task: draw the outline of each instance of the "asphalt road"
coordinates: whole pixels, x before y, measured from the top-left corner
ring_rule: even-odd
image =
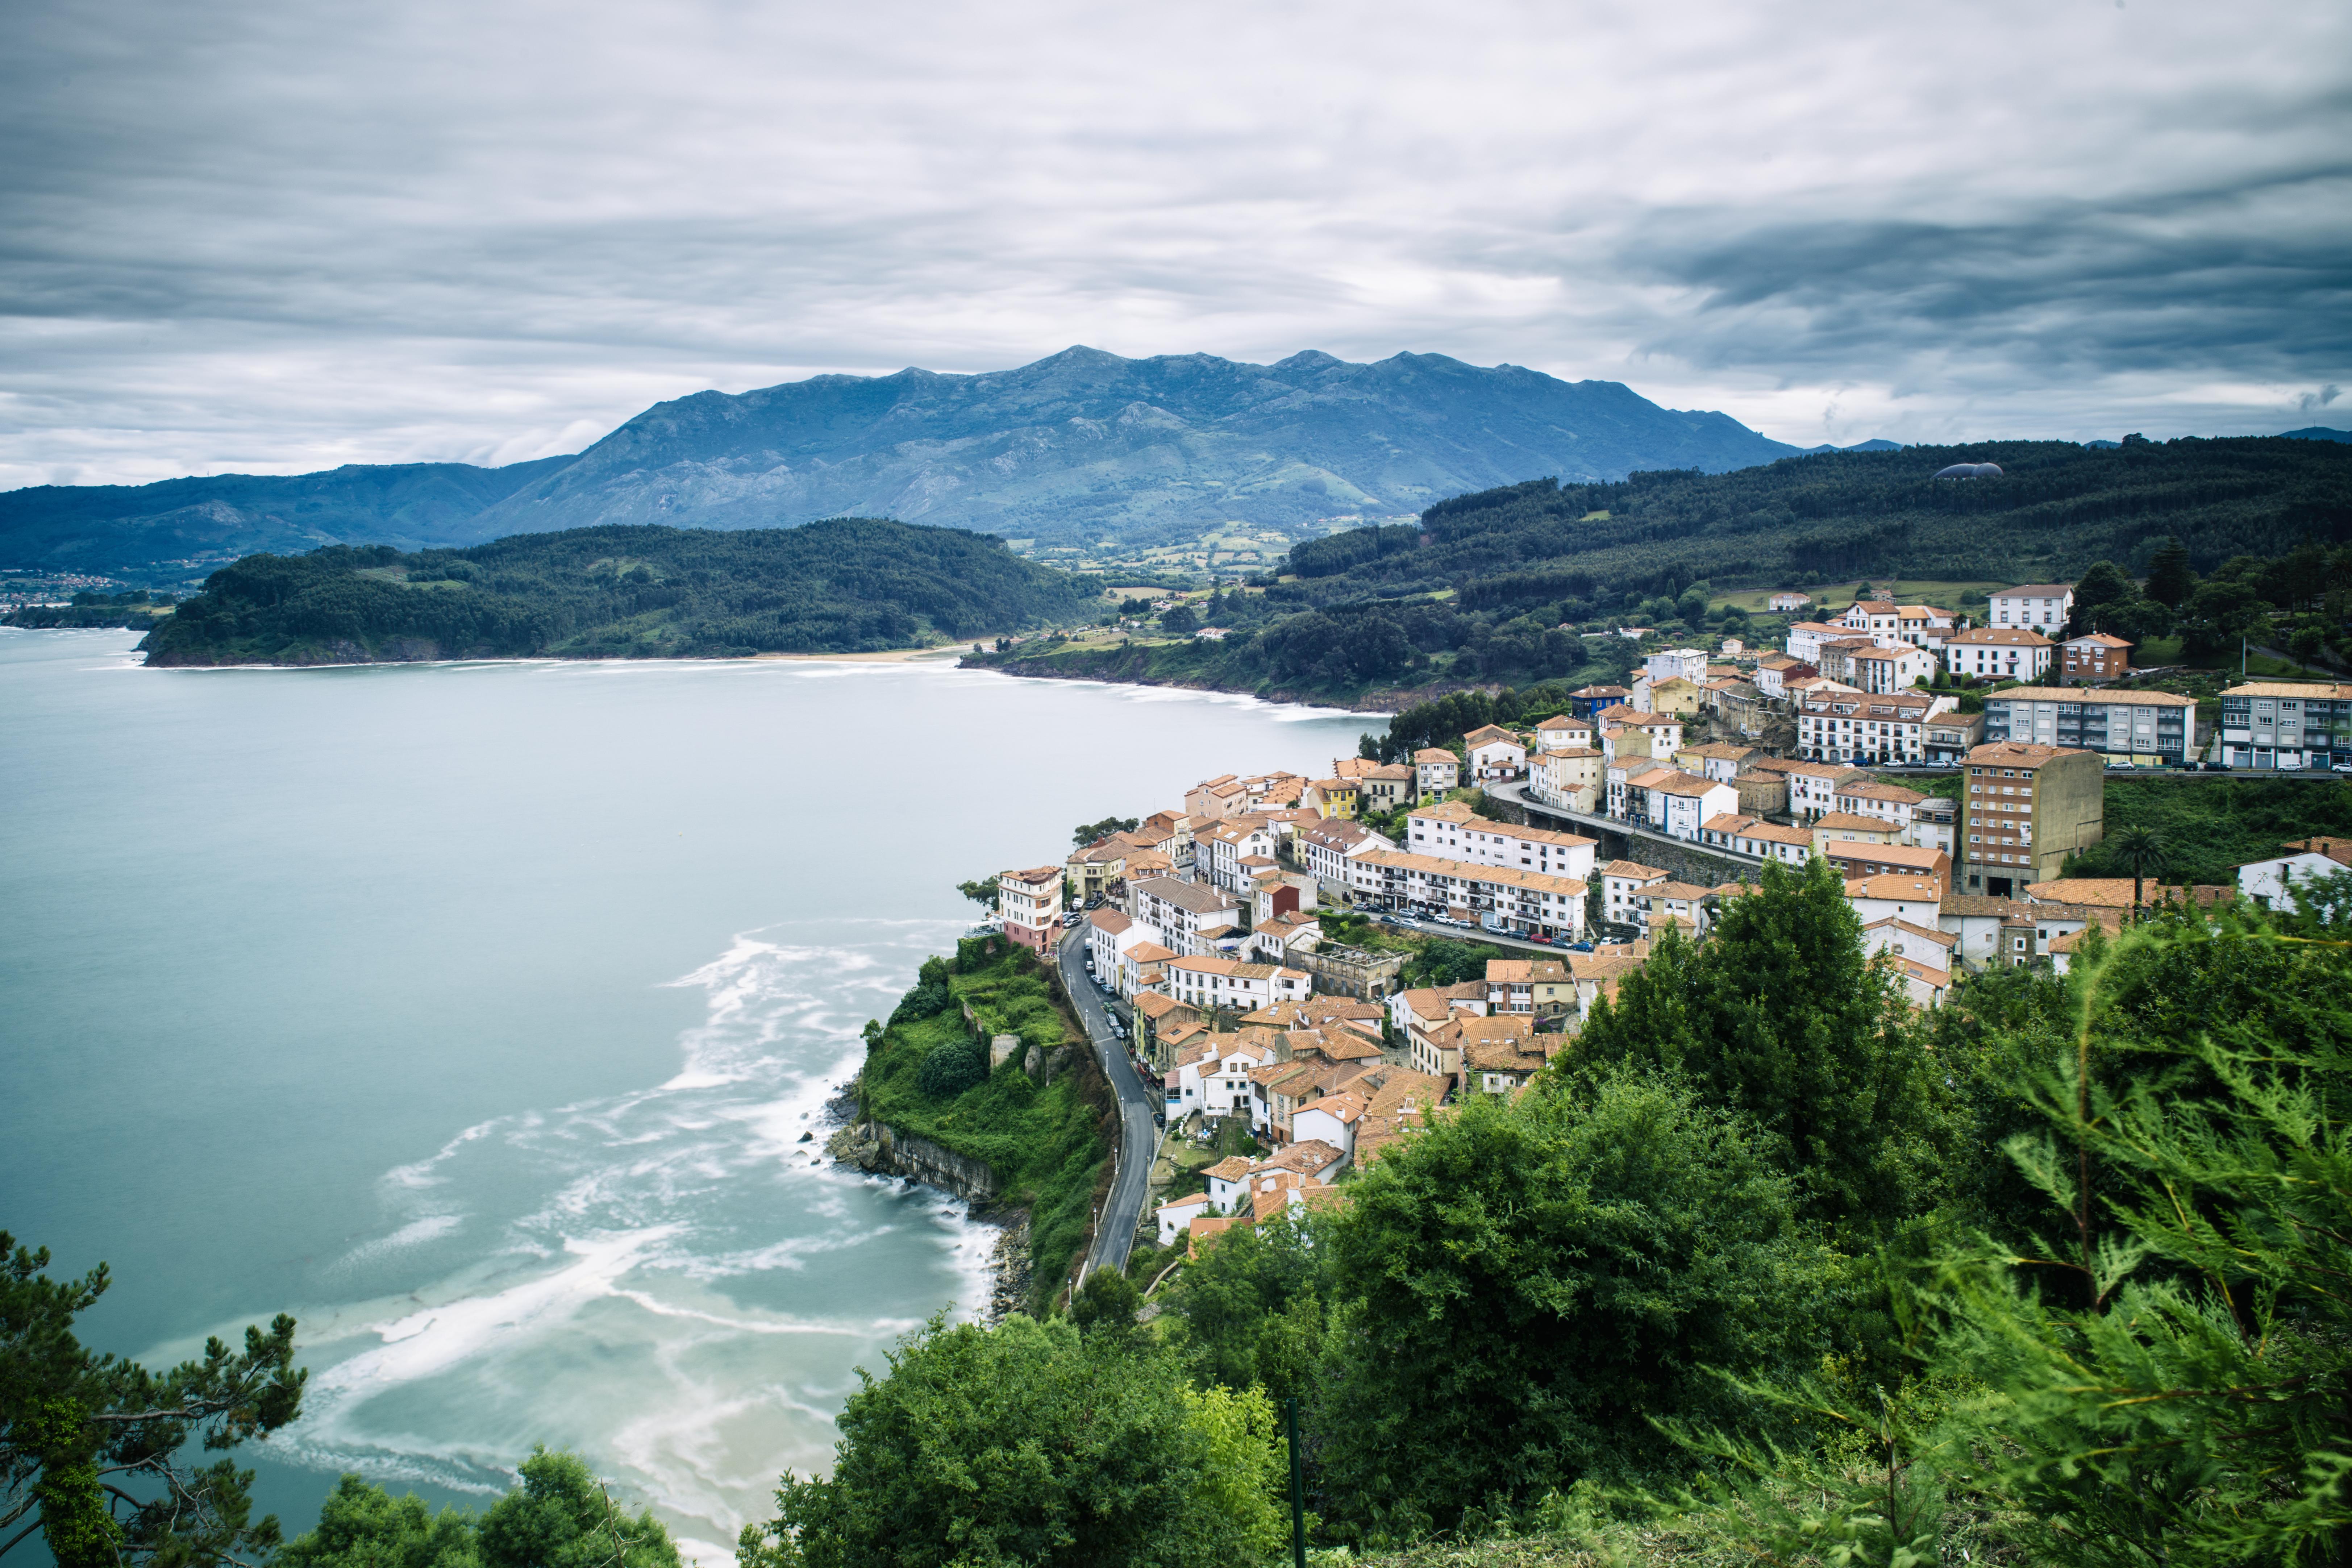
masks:
[[[1149,1189],[1150,1173],[1158,1152],[1159,1131],[1153,1117],[1161,1107],[1162,1095],[1139,1077],[1125,1044],[1111,1034],[1109,1016],[1101,994],[1085,970],[1086,945],[1083,927],[1065,940],[1058,957],[1065,987],[1117,1095],[1121,1134],[1116,1172],[1106,1212],[1099,1217],[1085,1268],[1125,1268]]]

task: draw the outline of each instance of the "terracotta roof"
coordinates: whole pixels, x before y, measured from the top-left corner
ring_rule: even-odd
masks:
[[[1987,701],[2027,700],[2032,701],[2060,701],[2073,703],[2193,708],[2196,702],[2190,698],[2163,691],[2116,688],[2088,689],[2078,688],[2042,688],[2024,686],[1987,693]]]
[[[2093,754],[2077,749],[2049,747],[2017,742],[1995,742],[1978,746],[1970,751],[1966,759],[1969,764],[2034,769],[2060,756]]]
[[[2269,698],[2306,698],[2324,700],[2352,700],[2352,684],[2312,682],[2255,681],[2223,689],[2222,697],[2245,696]]]
[[[1243,1221],[1225,1217],[1202,1215],[1194,1217],[1189,1222],[1188,1230],[1191,1245],[1195,1249]]]
[[[1884,873],[1874,876],[1856,879],[1844,883],[1847,899],[1863,898],[1941,905],[1942,881],[1937,878]]]
[[[1832,831],[1846,830],[1864,830],[1892,835],[1898,831],[1896,826],[1885,818],[1832,812],[1812,819],[1811,826],[1818,830]]]
[[[2136,646],[2128,640],[2108,634],[2095,632],[2066,640],[2067,646],[2072,647],[2085,644],[2095,644],[2109,647],[2129,648]]]
[[[1946,638],[1946,646],[1997,646],[2000,647],[2047,647],[2053,646],[2049,638],[2031,630],[2011,627],[1979,626],[1958,632]]]
[[[1203,1207],[1211,1203],[1209,1195],[1204,1192],[1171,1200],[1157,1206],[1157,1212],[1164,1215],[1175,1211]]]
[[[2127,908],[2132,904],[2133,879],[2096,879],[2074,878],[2029,884],[2024,890],[2033,903],[2059,902],[2099,907]],[[2152,904],[2163,901],[2189,901],[2209,906],[2236,898],[2236,887],[2221,885],[2166,885],[2148,879],[2142,886],[2142,903]]]
[[[1927,940],[1948,948],[1956,945],[1959,939],[1957,935],[1926,928],[1895,916],[1887,916],[1865,927],[1866,931],[1890,927]]]
[[[2072,584],[2029,584],[1998,590],[1988,595],[1989,599],[2022,596],[2062,598],[2071,595],[2074,592]]]
[[[1206,1177],[1226,1181],[1239,1181],[1248,1173],[1254,1163],[1245,1156],[1236,1154],[1225,1158],[1205,1169],[1202,1173]]]
[[[1669,875],[1666,871],[1628,860],[1613,860],[1600,869],[1607,876],[1646,881],[1665,878]]]
[[[1671,880],[1645,888],[1644,892],[1653,900],[1663,898],[1674,900],[1690,901],[1705,898],[1709,889],[1692,885]]]

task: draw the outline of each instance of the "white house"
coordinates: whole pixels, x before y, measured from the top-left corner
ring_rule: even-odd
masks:
[[[2328,878],[2352,868],[2352,839],[2315,837],[2285,845],[2285,854],[2243,864],[2237,869],[2240,895],[2269,909],[2292,911],[2297,908],[2293,890],[2296,885]]]
[[[1360,891],[1366,883],[1359,874],[1358,858],[1374,849],[1397,849],[1398,844],[1355,821],[1331,819],[1303,826],[1296,836],[1295,847],[1308,873],[1323,887]]]
[[[1460,760],[1450,751],[1441,748],[1424,748],[1414,752],[1412,762],[1417,794],[1423,797],[1440,795],[1455,788],[1459,781]]]
[[[1792,592],[1782,592],[1771,595],[1768,602],[1768,608],[1774,613],[1782,613],[1801,610],[1811,602],[1808,595]]]
[[[1669,880],[1669,872],[1627,860],[1609,862],[1601,871],[1604,893],[1603,918],[1612,922],[1647,926],[1647,889]]]
[[[2012,587],[1990,595],[1988,625],[1992,627],[2031,627],[2053,639],[2070,617],[2075,594],[2070,585],[2044,584]]]
[[[2048,673],[2056,644],[2037,631],[2017,627],[1985,626],[1948,635],[1942,647],[1946,666],[1952,674],[1988,679],[2037,680]]]
[[[1592,747],[1595,738],[1593,727],[1589,721],[1563,715],[1556,715],[1538,723],[1534,731],[1538,752],[1550,752]]]
[[[1848,661],[1856,685],[1868,693],[1889,693],[1906,690],[1917,682],[1933,679],[1937,663],[1934,655],[1924,648],[1906,646],[1881,647],[1852,652]]]
[[[1697,685],[1706,679],[1707,655],[1700,649],[1684,647],[1648,654],[1643,664],[1653,688],[1673,679],[1681,679]]]
[[[1513,733],[1489,724],[1465,736],[1467,776],[1481,781],[1506,780],[1518,778],[1526,769],[1527,750]]]
[[[1801,662],[1819,667],[1821,647],[1824,642],[1842,640],[1853,635],[1851,628],[1836,624],[1819,622],[1799,622],[1790,625],[1784,642],[1784,650],[1788,656]]]
[[[1151,928],[1155,941],[1180,956],[1217,951],[1208,932],[1240,925],[1240,897],[1199,883],[1161,877],[1129,881],[1128,913],[1139,923]]]
[[[1598,840],[1580,835],[1492,821],[1479,816],[1460,802],[1415,807],[1407,817],[1407,848],[1411,853],[1472,864],[1510,867],[1586,880],[1591,875]]]
[[[1352,1155],[1357,1128],[1364,1113],[1366,1102],[1362,1095],[1342,1090],[1298,1107],[1292,1116],[1291,1131],[1293,1142],[1320,1141]]]
[[[1184,956],[1167,963],[1168,994],[1178,1001],[1204,1010],[1221,1005],[1244,1014],[1275,1002],[1303,1002],[1311,993],[1311,976],[1307,973],[1278,966],[1213,956]]]
[[[1176,1237],[1188,1231],[1191,1219],[1210,1215],[1215,1207],[1209,1194],[1204,1192],[1188,1195],[1160,1205],[1156,1211],[1159,1227],[1159,1245],[1163,1247],[1172,1245]]]
[[[1647,788],[1650,825],[1669,836],[1696,842],[1701,838],[1703,825],[1708,818],[1736,811],[1738,793],[1731,784],[1676,772],[1667,778],[1654,780]]]
[[[1087,912],[1087,942],[1096,976],[1115,985],[1122,954],[1139,943],[1150,941],[1152,933],[1138,925],[1129,915],[1114,908],[1103,907]]]

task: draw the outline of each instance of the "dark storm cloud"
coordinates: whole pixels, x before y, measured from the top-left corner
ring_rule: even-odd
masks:
[[[1084,342],[1128,354],[1203,351],[1266,361],[1310,345],[1360,359],[1413,348],[1623,381],[1671,405],[1722,407],[1784,439],[2281,428],[2329,406],[2347,363],[2351,24],[2342,7],[2065,4],[1602,6],[1475,0],[1446,7],[1323,1],[1114,12],[1068,0],[958,8],[877,0],[861,5],[397,1],[379,6],[46,0],[20,13],[0,75],[0,484],[441,457],[501,461],[577,447],[654,399],[834,370],[991,369]]]

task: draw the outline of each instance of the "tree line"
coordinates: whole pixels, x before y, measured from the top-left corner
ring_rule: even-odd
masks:
[[[144,643],[154,663],[282,661],[320,657],[730,657],[762,652],[859,652],[1087,617],[1097,601],[1090,584],[1020,559],[992,536],[866,519],[839,519],[791,529],[719,531],[623,525],[515,535],[468,550],[402,552],[386,546],[331,546],[300,556],[255,555],[220,570]]]

